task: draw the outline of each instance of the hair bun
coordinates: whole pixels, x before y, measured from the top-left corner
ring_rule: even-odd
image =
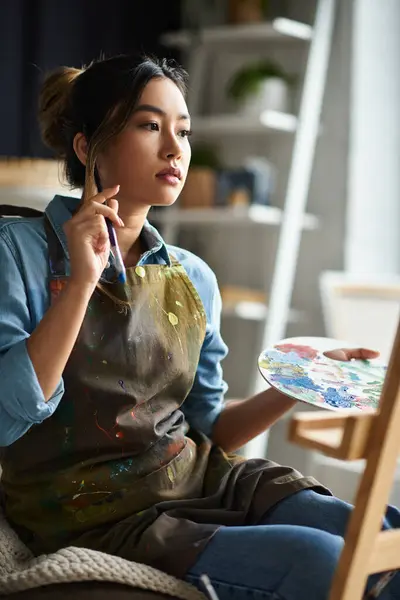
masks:
[[[72,86],[73,82],[84,70],[68,67],[61,67],[47,76],[42,86],[39,98],[39,107],[38,116],[41,132],[43,142],[60,157],[65,155],[67,143],[65,136],[65,125],[68,120],[68,99]]]

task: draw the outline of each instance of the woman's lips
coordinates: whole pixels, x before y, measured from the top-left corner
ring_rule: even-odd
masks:
[[[180,179],[175,175],[168,173],[164,173],[166,174],[159,174],[155,177],[161,181],[169,185],[176,186],[180,184]]]
[[[169,165],[169,166],[165,168],[157,173],[157,178],[158,178],[165,183],[169,185],[175,186],[179,185],[180,181],[182,177],[182,170],[178,167],[173,165]]]

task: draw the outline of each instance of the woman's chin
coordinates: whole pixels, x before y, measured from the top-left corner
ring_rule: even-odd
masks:
[[[161,207],[159,206],[170,206],[174,204],[177,200],[178,199],[178,195],[174,194],[163,194],[163,195],[158,197],[158,198],[153,199],[153,200],[151,204],[153,206]]]

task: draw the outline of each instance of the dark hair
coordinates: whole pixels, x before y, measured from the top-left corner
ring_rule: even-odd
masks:
[[[83,187],[89,178],[92,182],[96,157],[105,144],[124,129],[147,83],[154,78],[168,78],[174,82],[185,96],[186,92],[187,73],[173,60],[122,55],[93,62],[86,68],[80,69],[61,67],[47,77],[42,86],[39,103],[39,122],[44,143],[53,150],[58,158],[64,161],[67,181],[74,187]],[[81,164],[73,148],[73,139],[78,132],[84,132],[89,145],[87,167]]]

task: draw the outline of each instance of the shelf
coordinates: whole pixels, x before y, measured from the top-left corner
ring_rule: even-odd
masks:
[[[266,41],[296,41],[294,40],[310,41],[313,33],[312,27],[307,24],[284,18],[277,18],[271,22],[267,22],[241,25],[226,25],[203,29],[198,32],[185,30],[166,33],[161,37],[161,41],[165,46],[185,49],[189,47],[193,44],[202,44],[206,45],[222,43],[242,43]]]
[[[293,115],[269,110],[267,110],[261,113],[259,117],[245,117],[235,114],[224,114],[200,117],[193,117],[193,126],[194,134],[202,137],[206,136],[208,137],[224,135],[265,134],[266,130],[280,132],[292,133],[296,131],[297,125],[297,117]]]
[[[268,308],[265,304],[258,302],[244,301],[240,301],[235,303],[223,304],[222,311],[222,317],[231,317],[243,319],[245,320],[260,321],[264,320],[267,316],[268,312]],[[301,318],[301,312],[292,309],[289,314],[289,323],[298,322]]]
[[[223,207],[207,208],[179,209],[179,207],[173,207],[165,209],[159,209],[149,213],[149,220],[157,222],[159,224],[184,225],[191,226],[213,224],[223,225],[248,224],[280,225],[282,221],[282,217],[283,213],[281,209],[275,207],[258,205],[253,205],[246,207]],[[304,215],[303,229],[313,230],[317,228],[319,224],[319,220],[316,216],[309,214]]]

